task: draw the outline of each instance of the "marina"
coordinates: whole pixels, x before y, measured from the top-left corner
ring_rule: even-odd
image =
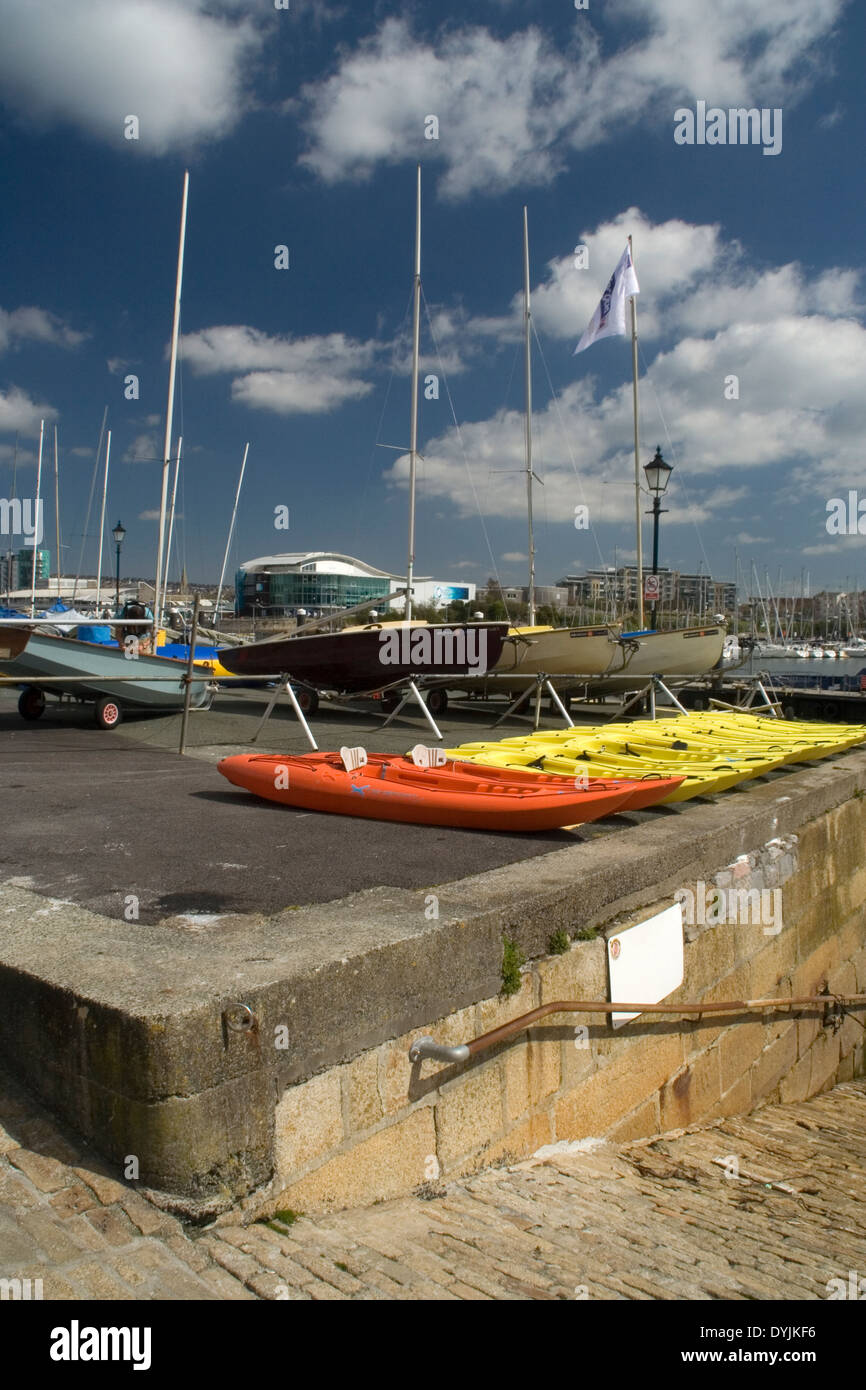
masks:
[[[866,1298],[866,599],[857,477],[866,413],[859,181],[844,160],[860,98],[856,6],[788,0],[785,17],[718,0],[710,24],[700,5],[443,8],[151,0],[45,8],[8,0],[0,112],[8,187],[0,310],[0,975],[0,1301],[40,1303],[25,1348],[52,1361],[120,1361],[161,1374],[285,1374],[284,1350],[244,1338],[239,1302],[592,1301],[593,1332],[641,1339],[657,1375],[692,1359],[835,1364],[854,1323],[817,1303]],[[265,1333],[306,1328],[279,1311],[256,1316]],[[186,1303],[216,1304],[190,1340]]]

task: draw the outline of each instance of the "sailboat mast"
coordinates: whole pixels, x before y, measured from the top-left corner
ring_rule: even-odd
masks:
[[[59,600],[61,593],[61,558],[59,492],[58,434],[57,426],[55,424],[54,429],[54,477],[55,511],[56,556],[57,570],[57,595]]]
[[[228,533],[223,563],[217,592],[215,610],[215,625],[219,625],[219,609],[223,585],[236,518],[250,443],[246,442],[244,450],[230,525]]]
[[[176,496],[181,458],[183,437],[179,436],[173,478],[164,569],[164,576],[161,594],[158,604],[159,611],[163,611],[165,607],[168,578],[170,567],[173,535],[176,507]]]
[[[631,313],[633,382],[634,436],[636,530],[636,569],[638,612],[638,630],[644,629],[644,609],[643,590],[641,490],[640,480],[639,421],[638,363],[638,345],[635,295],[630,297]],[[633,268],[632,238],[629,234],[628,240],[630,257]]]
[[[104,532],[110,452],[111,438],[111,430],[107,433],[105,461],[104,478],[101,509],[99,538],[96,601],[98,606],[101,601],[101,589],[102,567]]]
[[[415,549],[415,508],[418,428],[418,401],[420,342],[420,300],[421,280],[420,276],[421,254],[421,168],[419,163],[417,167],[415,255],[413,289],[413,344],[411,398],[409,510],[407,577],[407,589],[405,607],[405,619],[411,622],[413,603],[413,589]]]
[[[7,553],[6,586],[6,600],[8,605],[10,601],[12,586],[12,574],[14,553],[12,543],[12,532],[10,527],[9,537],[9,547]],[[17,467],[19,434],[16,430],[13,465],[11,500],[15,500],[17,493]]]
[[[529,577],[528,596],[528,624],[534,627],[536,620],[535,591],[535,554],[533,529],[532,460],[532,425],[531,326],[529,253],[527,209],[524,205],[523,212],[524,290],[525,370],[525,461],[527,496]]]
[[[34,540],[32,554],[31,583],[31,594],[30,617],[35,617],[35,594],[38,545],[36,541],[40,511],[40,501],[44,430],[44,420],[41,420],[39,441],[34,526]]]
[[[162,580],[169,478],[171,459],[170,449],[172,433],[174,400],[184,256],[189,178],[189,172],[185,171],[184,177],[172,332],[171,345],[166,425],[164,444],[157,561],[155,581],[154,616],[154,632],[159,622],[159,602]]]

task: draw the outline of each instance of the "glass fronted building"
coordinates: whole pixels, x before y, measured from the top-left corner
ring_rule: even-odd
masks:
[[[236,576],[236,612],[238,616],[296,616],[301,608],[311,617],[333,610],[348,608],[370,600],[385,599],[392,591],[405,583],[404,579],[379,570],[351,557],[329,552],[313,552],[300,555],[282,555],[259,557],[242,565]]]
[[[382,612],[398,618],[405,604],[402,596],[386,608],[385,600],[396,591],[405,588],[405,575],[394,575],[380,570],[352,557],[332,552],[311,552],[302,554],[264,556],[244,563],[235,575],[236,615],[247,617],[297,617],[301,610],[311,618],[371,601],[382,600]],[[414,584],[414,603],[442,608],[451,602],[474,600],[476,589],[472,583],[454,584],[416,576]]]

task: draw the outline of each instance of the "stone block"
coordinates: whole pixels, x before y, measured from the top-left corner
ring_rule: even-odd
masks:
[[[834,897],[821,886],[811,888],[805,898],[806,905],[797,918],[796,927],[798,938],[798,952],[801,963],[828,941],[833,941],[838,950],[838,944],[835,940],[835,933],[839,924],[837,908]]]
[[[781,987],[782,982],[788,971],[794,964],[794,944],[792,938],[786,938],[783,930],[778,936],[765,939],[767,944],[751,959],[750,982],[750,997],[756,999],[782,997],[785,992]]]
[[[800,1057],[780,1081],[780,1097],[783,1104],[798,1103],[806,1099],[809,1094],[812,1061],[810,1056],[806,1055]]]
[[[550,1121],[546,1114],[536,1114],[528,1117],[501,1137],[494,1140],[474,1154],[461,1160],[448,1169],[448,1178],[467,1175],[495,1164],[517,1162],[529,1157],[538,1149],[552,1142],[552,1133]]]
[[[815,1095],[835,1084],[835,1077],[840,1058],[840,1035],[829,1029],[822,1029],[812,1046],[809,1053],[811,1060],[811,1070],[809,1088],[809,1095]]]
[[[840,1051],[840,1059],[844,1059],[850,1056],[863,1037],[864,1020],[866,1022],[866,1011],[861,1009],[858,1013],[851,1013],[846,1016],[839,1031]]]
[[[530,1107],[529,1067],[528,1048],[525,1038],[513,1041],[502,1053],[501,1062],[505,1085],[505,1124],[513,1124],[523,1116]]]
[[[499,1058],[492,1058],[443,1087],[436,1106],[436,1128],[439,1142],[437,1150],[443,1171],[449,1171],[456,1160],[500,1135],[504,1126],[502,1099],[502,1080]]]
[[[763,1050],[764,1040],[764,1025],[759,1016],[746,1021],[733,1023],[721,1036],[718,1043],[719,1051],[721,1089],[722,1095],[749,1072],[753,1064]]]
[[[536,976],[531,970],[523,973],[521,987],[517,993],[507,997],[499,995],[481,1001],[477,1004],[475,1026],[479,1035],[493,1030],[527,1012],[531,1011],[536,1005]]]
[[[709,1113],[710,1117],[717,1118],[748,1114],[752,1111],[751,1073],[747,1073],[732,1085],[727,1091],[723,1092],[717,1104]]]
[[[799,957],[800,963],[795,972],[793,980],[793,992],[796,998],[820,993],[828,978],[839,962],[838,939],[834,936],[820,943],[805,955],[800,950]]]
[[[533,1108],[538,1107],[545,1099],[560,1088],[561,1078],[561,1048],[559,1036],[551,1028],[532,1029],[528,1035],[528,1077],[530,1104]]]
[[[755,1102],[767,1097],[779,1086],[783,1078],[791,1071],[797,1059],[797,1026],[791,1023],[785,1032],[765,1049],[755,1063],[752,1072],[752,1095]]]
[[[603,1135],[646,1101],[682,1064],[682,1041],[678,1034],[668,1034],[653,1038],[637,1038],[638,1047],[629,1048],[627,1053],[590,1075],[587,1080],[560,1098],[556,1103],[555,1118],[557,1139],[570,1139]]]
[[[624,1143],[661,1132],[662,1127],[660,1119],[659,1094],[655,1093],[633,1111],[612,1127],[609,1133],[610,1141],[616,1143]]]
[[[731,1014],[708,1013],[702,1016],[694,1015],[684,1021],[683,1034],[685,1060],[689,1061],[692,1055],[704,1051],[716,1041],[730,1025]],[[701,1000],[712,1002],[744,1000],[750,996],[750,968],[747,962],[738,966],[707,989],[701,996]]]
[[[598,1063],[591,1044],[591,1034],[584,1039],[572,1031],[571,1036],[563,1039],[561,1045],[561,1088],[567,1091],[580,1083],[596,1070]],[[585,1040],[585,1045],[575,1046],[576,1042],[583,1044]]]
[[[606,999],[607,993],[606,942],[600,938],[592,941],[574,943],[569,951],[558,956],[551,956],[539,962],[537,967],[540,993],[538,1003],[543,1004],[557,1000],[587,999],[591,1000]]]
[[[379,1058],[377,1049],[362,1054],[343,1068],[343,1083],[346,1093],[349,1133],[353,1135],[371,1127],[381,1119],[384,1113],[378,1083]]]
[[[857,992],[856,973],[853,963],[849,960],[844,959],[830,971],[828,977],[828,990],[830,994],[845,995]]]
[[[335,1156],[285,1189],[281,1196],[281,1204],[308,1213],[368,1205],[402,1195],[430,1180],[435,1168],[436,1139],[432,1106],[421,1106],[402,1120],[364,1139],[345,1152]]]
[[[410,1102],[409,1092],[415,1068],[409,1059],[409,1048],[414,1037],[423,1034],[426,1030],[420,1029],[411,1035],[404,1035],[384,1044],[377,1050],[378,1060],[378,1088],[384,1116],[391,1116],[404,1109]],[[443,1064],[431,1061],[421,1064],[430,1074],[441,1070]]]
[[[717,1105],[721,1096],[719,1052],[717,1047],[713,1047],[698,1055],[675,1076],[662,1087],[659,1096],[661,1129],[665,1131],[692,1123],[703,1117]]]
[[[343,1140],[341,1081],[338,1071],[334,1070],[292,1087],[285,1092],[276,1109],[274,1143],[275,1169],[278,1178],[285,1180],[291,1178],[308,1163],[338,1146]]]

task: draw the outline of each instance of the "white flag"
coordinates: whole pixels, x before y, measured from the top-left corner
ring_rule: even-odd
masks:
[[[600,339],[610,336],[626,334],[626,320],[625,307],[627,298],[640,292],[632,260],[630,248],[628,244],[608,284],[591,320],[576,349],[574,355],[584,350]]]

